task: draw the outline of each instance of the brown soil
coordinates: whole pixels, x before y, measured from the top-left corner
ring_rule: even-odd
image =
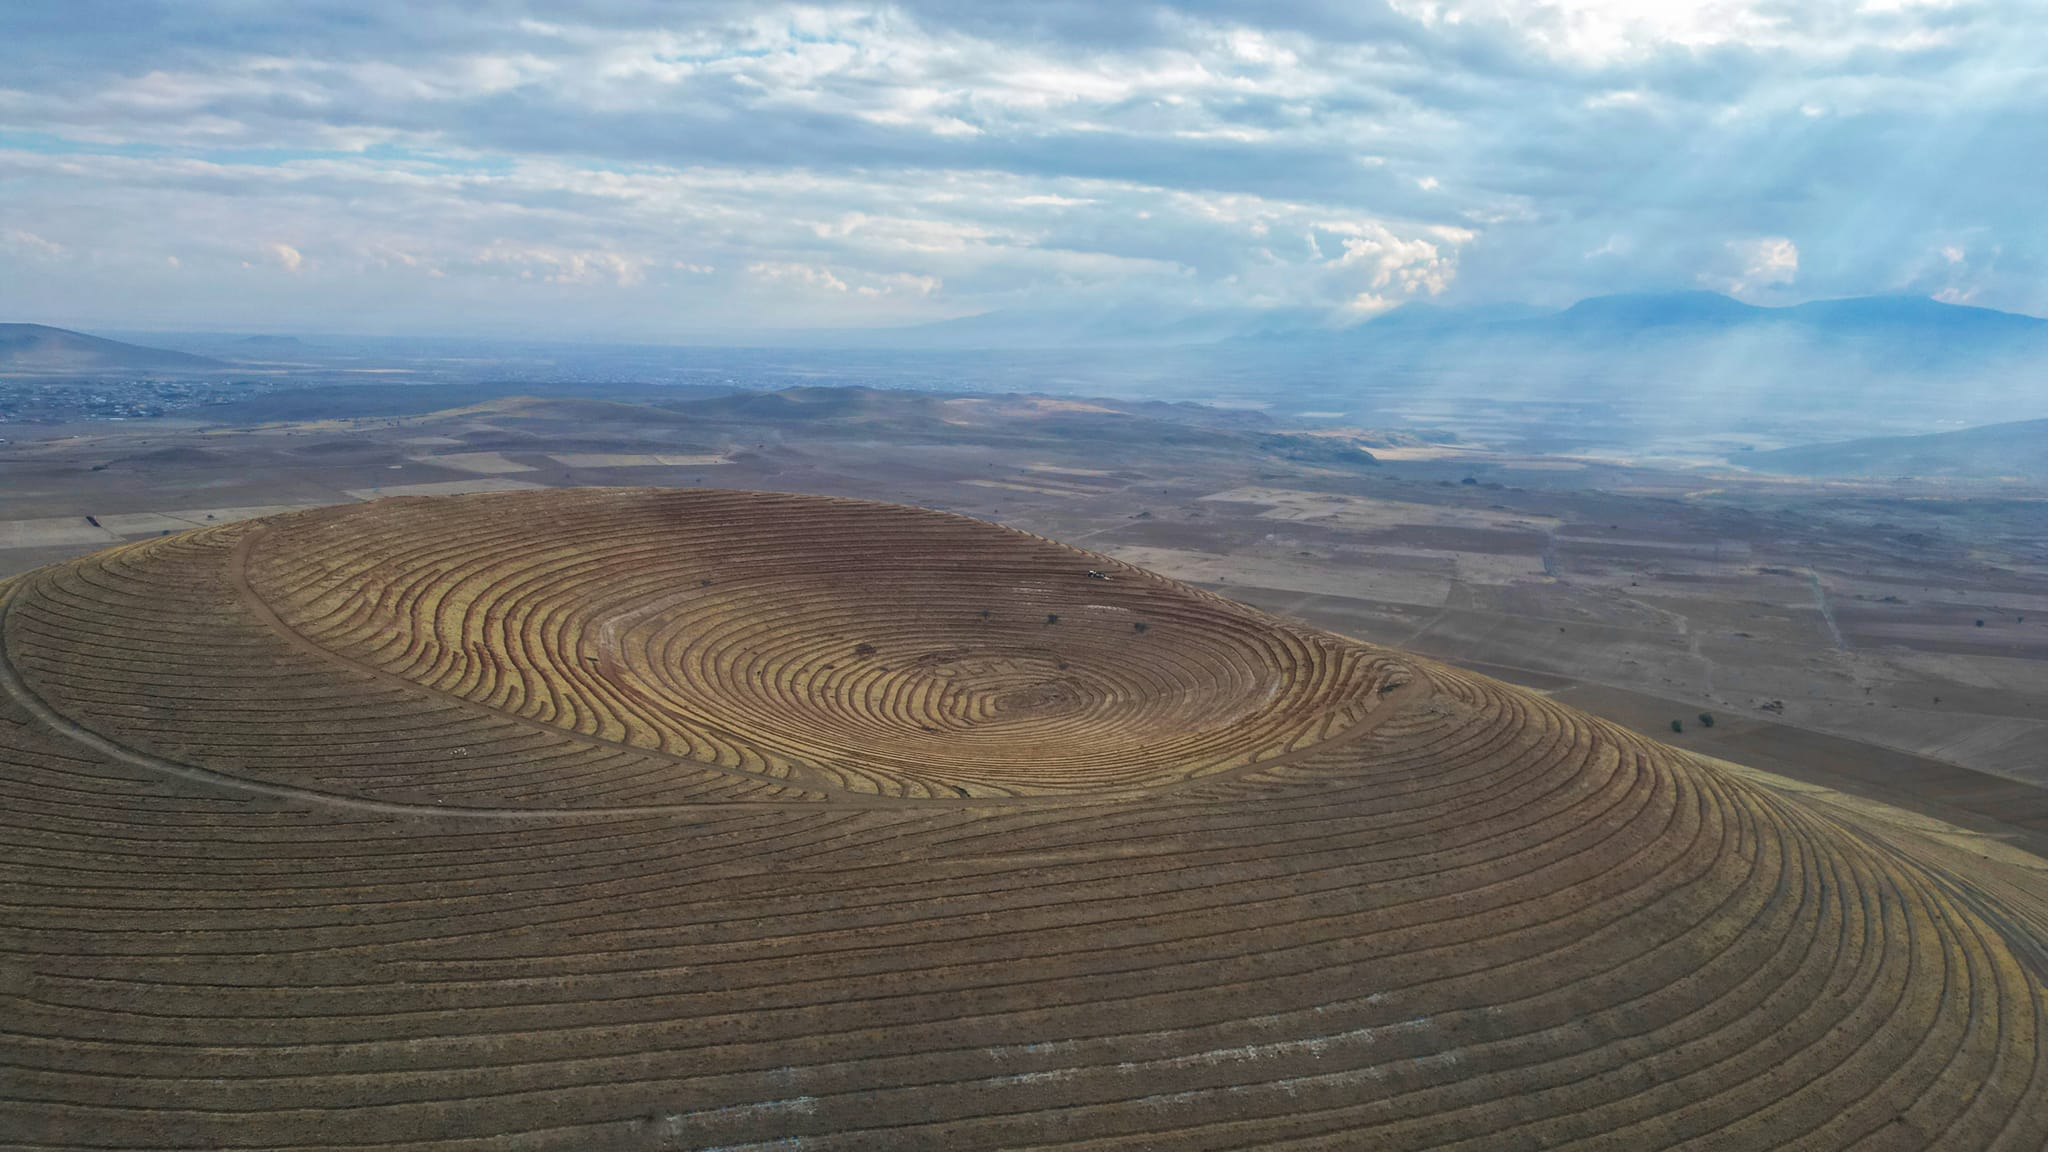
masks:
[[[846,500],[734,492],[574,489],[375,501],[148,539],[7,581],[0,683],[0,1065],[0,1133],[31,1146],[682,1148],[1297,1147],[2040,1148],[2048,1139],[2048,1041],[2041,934],[2015,860],[1978,885],[1951,867],[1971,842],[1664,746],[1520,687],[1294,624],[1104,558],[960,516]]]

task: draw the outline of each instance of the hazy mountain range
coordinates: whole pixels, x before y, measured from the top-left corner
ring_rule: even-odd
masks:
[[[1892,341],[2048,341],[2048,319],[1914,297],[1878,296],[1819,301],[1787,307],[1759,307],[1711,291],[1682,291],[1594,296],[1559,311],[1520,303],[1452,307],[1415,302],[1359,323],[1339,324],[1326,312],[1301,309],[1176,309],[1131,305],[1005,310],[906,327],[685,332],[677,345],[704,346],[929,350],[1043,350],[1061,348],[1175,346],[1281,346],[1307,349],[1362,348],[1440,341],[1448,337],[1592,344],[1740,333],[1840,340],[1880,337]],[[163,334],[169,344],[200,344],[228,359],[240,352],[315,351],[296,336],[219,334]],[[0,330],[59,335],[63,330],[28,324],[0,325]],[[1,364],[13,350],[0,346]]]
[[[1738,458],[1742,465],[1762,471],[1800,475],[1888,478],[1900,476],[1970,478],[2015,477],[2033,479],[2048,478],[2048,420],[2027,420],[1926,435],[1869,438],[1744,454]]]
[[[1618,403],[1657,410],[1665,431],[1718,428],[1776,429],[1798,439],[1927,426],[1932,421],[1983,424],[2048,414],[2048,319],[1911,297],[1874,296],[1760,308],[1711,291],[1596,296],[1556,311],[1515,304],[1457,308],[1415,303],[1347,327],[1332,327],[1326,315],[1289,311],[1060,310],[994,313],[906,329],[807,333],[792,347],[979,355],[983,364],[1064,353],[1047,378],[1114,384],[1165,396],[1191,382],[1306,408],[1353,409],[1361,396],[1383,405],[1400,397],[1552,403]]]
[[[785,376],[906,387],[1044,391],[1175,399],[1223,396],[1308,410],[1375,411],[1375,420],[1429,420],[1421,408],[1498,403],[1620,406],[1664,436],[1735,429],[1797,443],[1942,426],[1989,424],[2048,416],[2048,319],[1905,297],[1864,297],[1766,309],[1706,291],[1598,296],[1557,311],[1515,305],[1459,308],[1414,304],[1346,328],[1329,328],[1326,316],[1292,311],[1081,309],[995,313],[909,328],[737,334],[674,346],[603,346],[472,340],[400,341],[325,336],[316,343],[228,334],[136,336],[187,350],[174,352],[32,325],[0,325],[0,372],[18,377],[207,372],[238,364],[286,373],[410,365],[440,378],[775,383],[774,359]]]
[[[1513,303],[1454,308],[1415,302],[1351,326],[1332,325],[1327,314],[1300,310],[1239,309],[1176,311],[1131,307],[1003,311],[906,328],[812,333],[806,342],[850,341],[865,346],[1026,348],[1066,345],[1249,343],[1326,347],[1359,347],[1457,335],[1489,338],[1607,340],[1733,332],[1790,333],[1832,338],[2048,339],[2048,319],[1903,296],[1878,296],[1820,301],[1788,307],[1761,307],[1705,290],[1590,297],[1560,311]]]
[[[19,374],[86,375],[143,372],[190,372],[223,367],[223,362],[187,353],[130,344],[38,324],[0,323],[0,373]]]

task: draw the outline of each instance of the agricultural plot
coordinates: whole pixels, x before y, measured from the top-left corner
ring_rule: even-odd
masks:
[[[491,451],[445,453],[413,457],[414,461],[452,470],[483,475],[495,475],[534,471],[532,466],[511,459],[501,452]]]
[[[539,489],[539,484],[496,476],[491,476],[473,480],[444,481],[382,486],[347,490],[346,495],[358,500],[374,500],[386,497],[421,496],[439,496]]]
[[[0,521],[0,548],[31,548],[70,545],[85,545],[102,544],[118,538],[112,530],[95,526],[81,517],[54,517],[22,520]]]
[[[1275,520],[1333,524],[1349,529],[1396,529],[1422,523],[1523,533],[1550,531],[1560,526],[1556,519],[1485,509],[1446,509],[1386,500],[1369,500],[1337,494],[1248,486],[1208,494],[1202,500],[1267,506],[1261,516]]]
[[[2048,1039],[2042,929],[2019,880],[1978,884],[1958,869],[1970,843],[1664,746],[1524,689],[1265,615],[1127,564],[958,515],[844,499],[700,490],[564,489],[391,499],[239,522],[135,542],[0,583],[0,1067],[0,1134],[32,1147],[1155,1148],[2040,1148],[2048,1139]]]
[[[552,453],[549,458],[565,466],[575,468],[698,467],[719,465],[729,463],[729,458],[724,453],[615,453],[585,452],[581,453]]]

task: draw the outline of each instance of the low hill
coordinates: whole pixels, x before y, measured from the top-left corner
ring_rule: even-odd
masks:
[[[1910,476],[1976,478],[2013,477],[2048,480],[2048,419],[2036,419],[1924,435],[1868,438],[1744,454],[1739,461],[1746,467],[1762,471],[1815,476]]]
[[[586,424],[661,425],[690,423],[688,418],[666,409],[644,404],[598,399],[519,395],[486,402],[462,411],[510,420],[566,424]]]
[[[19,374],[91,375],[130,372],[190,372],[225,367],[224,362],[191,354],[124,343],[64,329],[34,324],[0,324],[0,372]]]
[[[2037,1150],[2048,1146],[2048,1007],[2038,886],[1987,879],[2003,846],[1657,743],[1543,695],[1422,657],[1324,632],[1026,532],[939,511],[799,494],[610,487],[378,499],[153,537],[0,582],[0,925],[0,1131],[40,1148],[797,1149],[1702,1149]]]
[[[1773,319],[1771,310],[1753,306],[1721,294],[1705,291],[1611,295],[1585,299],[1547,321],[1548,326],[1574,332],[1601,331],[1629,331],[1672,328],[1726,328]]]
[[[2041,335],[2048,332],[2048,319],[1970,306],[1949,304],[1921,297],[1899,296],[1880,296],[1817,301],[1781,310],[1786,318],[1799,323],[1828,328],[1838,332],[1861,330],[1881,330],[1891,332],[1933,332],[1957,336],[1968,335],[1986,337]]]

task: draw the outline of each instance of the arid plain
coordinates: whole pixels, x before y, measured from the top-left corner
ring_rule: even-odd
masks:
[[[8,825],[7,1128],[47,1145],[637,1147],[1356,1146],[2040,1147],[2047,1087],[2044,1017],[2048,555],[2029,493],[1809,482],[1312,428],[1190,406],[832,390],[700,397],[660,406],[549,398],[374,416],[304,412],[39,430],[4,447]]]

